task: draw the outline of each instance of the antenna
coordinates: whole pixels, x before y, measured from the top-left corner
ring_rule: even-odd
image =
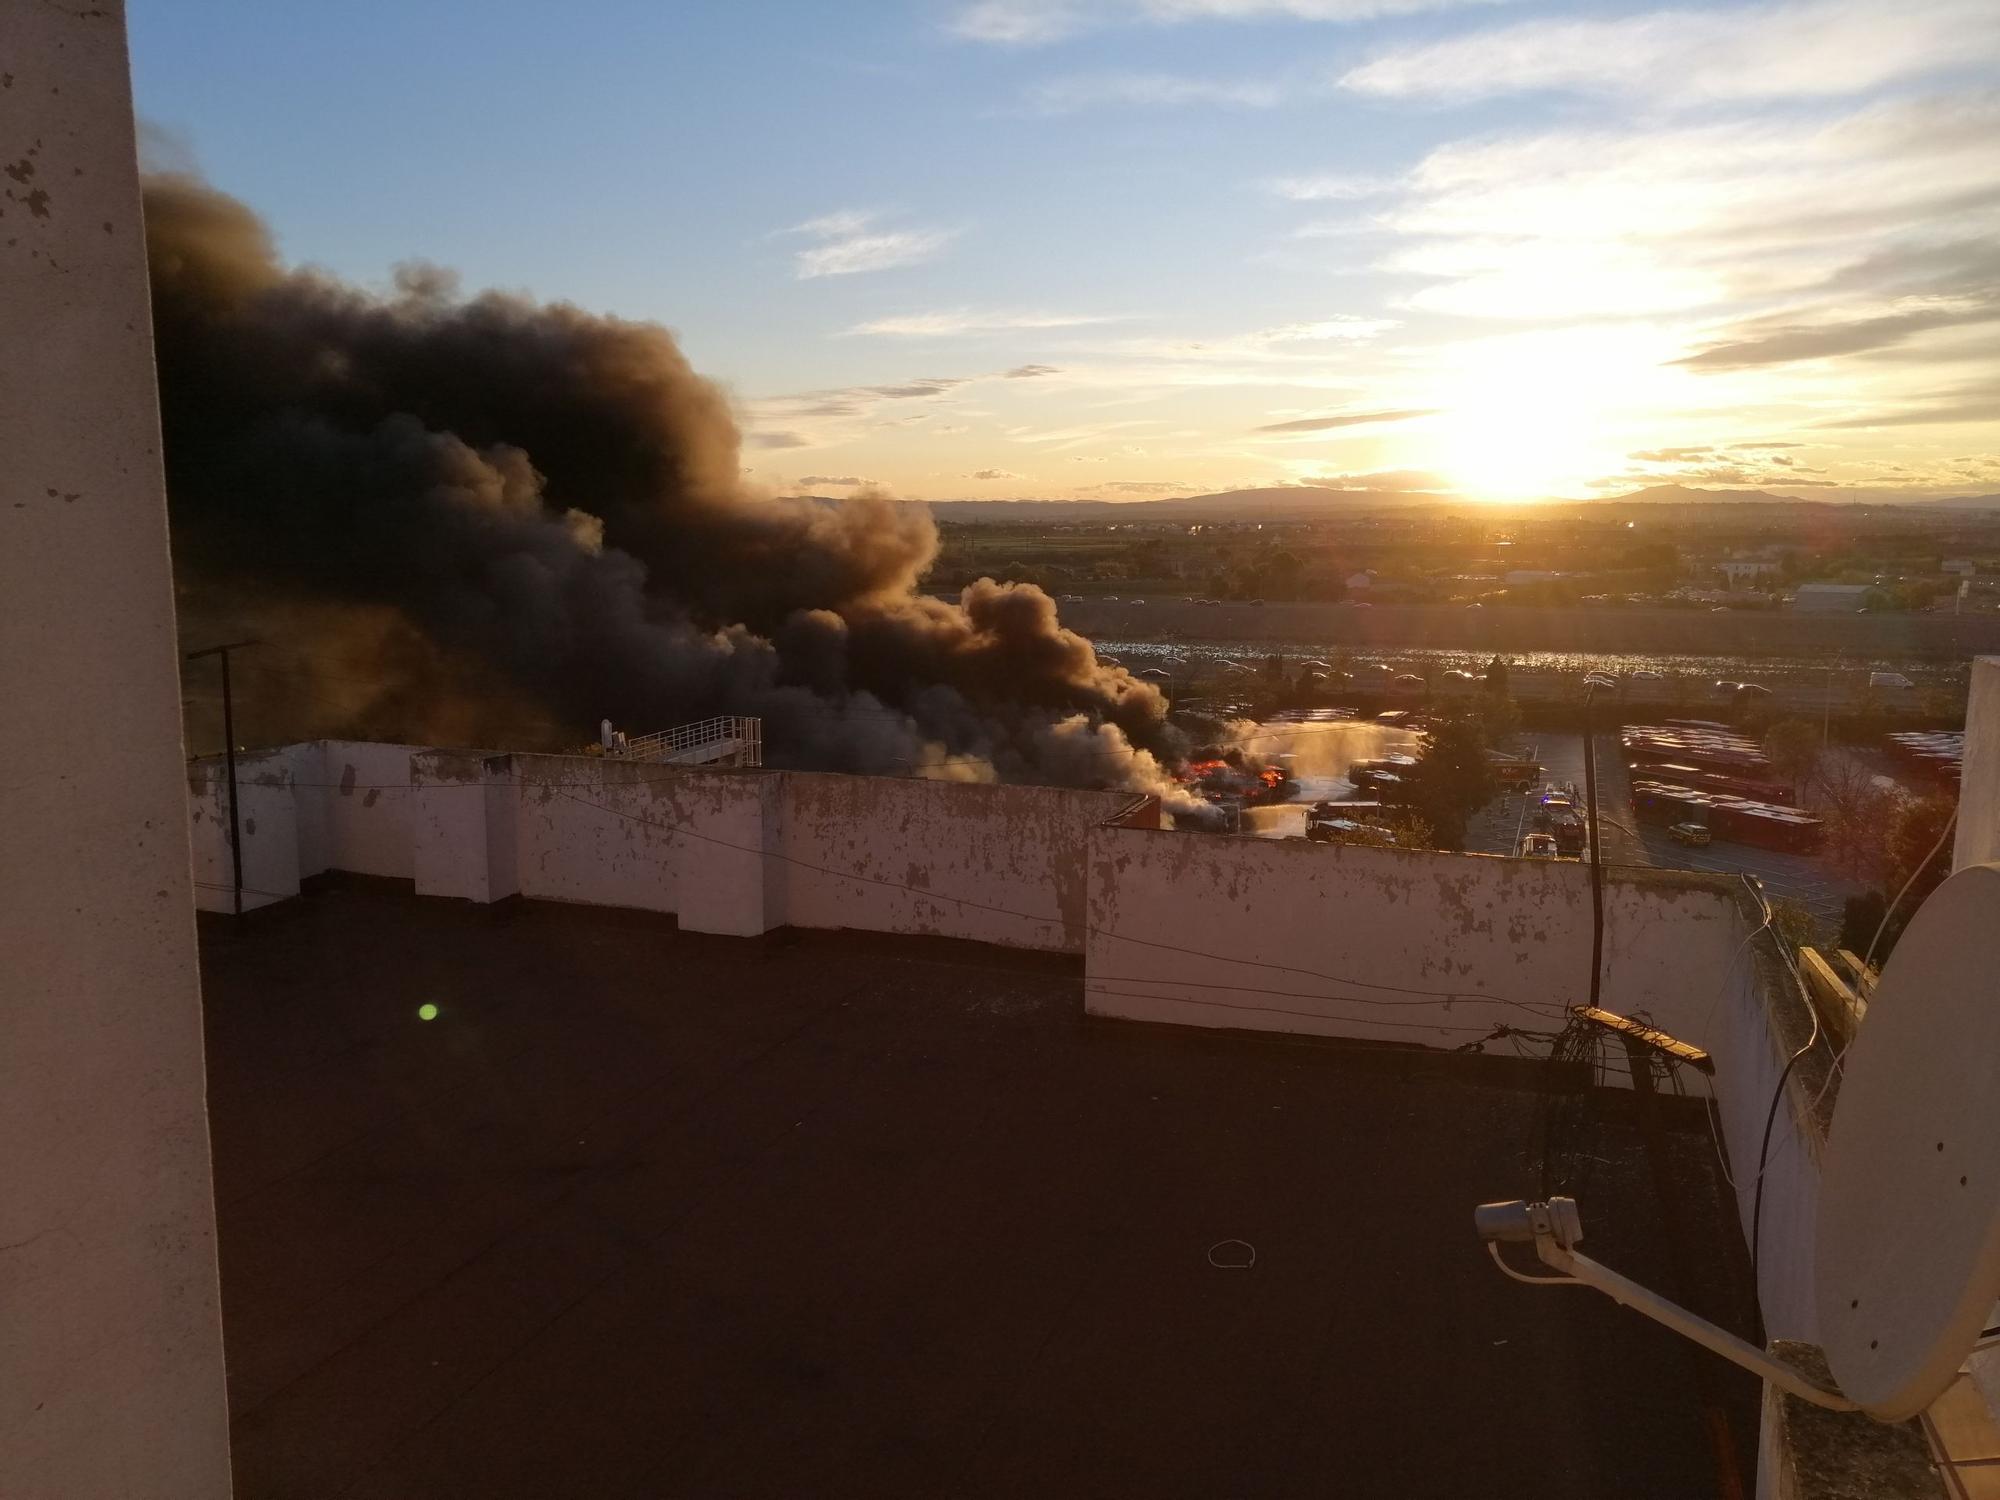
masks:
[[[1766,1353],[1575,1250],[1584,1233],[1573,1199],[1485,1204],[1475,1209],[1475,1228],[1503,1273],[1530,1284],[1591,1286],[1806,1401],[1835,1410],[1858,1410],[1884,1422],[1901,1422],[1927,1409],[1948,1387],[1977,1342],[1986,1313],[2000,1297],[2000,1004],[1994,1004],[1992,945],[2000,931],[2000,864],[1970,865],[1942,883],[1913,919],[1876,986],[1866,1019],[1847,1055],[1838,1108],[1822,1161],[1815,1268],[1820,1339],[1839,1390],[1828,1389]],[[1500,1246],[1527,1242],[1554,1275],[1527,1275],[1508,1265]]]

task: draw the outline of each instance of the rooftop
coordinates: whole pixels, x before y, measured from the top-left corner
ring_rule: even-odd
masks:
[[[1702,1494],[1716,1483],[1685,1344],[1600,1297],[1540,1293],[1501,1279],[1473,1239],[1474,1202],[1536,1192],[1549,1072],[1510,1059],[1086,1018],[1081,960],[939,939],[782,930],[752,939],[681,932],[671,916],[512,899],[489,907],[410,896],[407,883],[333,876],[240,923],[201,918],[209,1071],[237,1495],[242,1497],[676,1494]],[[1592,1250],[1641,1280],[1664,1280],[1664,1233],[1625,1091],[1582,1095]],[[1715,1193],[1706,1118],[1686,1101],[1666,1099],[1676,1194],[1700,1243],[1738,1235]],[[1746,1476],[1753,1471],[1756,1383],[1716,1363]],[[1720,1285],[1694,1289],[1694,1306],[1726,1317]]]

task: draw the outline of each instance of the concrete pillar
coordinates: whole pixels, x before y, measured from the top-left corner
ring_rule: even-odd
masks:
[[[1955,836],[1953,870],[1973,864],[2000,861],[2000,657],[1980,657],[1973,662],[1958,820]]]
[[[691,773],[673,798],[676,825],[687,831],[675,841],[675,914],[682,930],[740,936],[756,936],[784,924],[784,866],[782,860],[782,776],[765,774]]]
[[[9,2],[0,7],[0,510],[0,976],[0,1495],[23,1500],[76,1496],[226,1497],[230,1471],[173,607],[123,5]]]
[[[416,894],[491,903],[520,893],[517,847],[518,788],[512,756],[425,749],[409,756],[409,776],[414,800],[411,821]]]

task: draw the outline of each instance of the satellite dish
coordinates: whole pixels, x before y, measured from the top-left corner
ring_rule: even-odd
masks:
[[[1996,988],[1993,944],[2000,938],[2000,865],[1973,865],[1948,878],[1924,903],[1899,942],[1870,998],[1868,1014],[1850,1050],[1822,1167],[1816,1265],[1819,1332],[1831,1370],[1848,1398],[1875,1416],[1895,1422],[1916,1415],[1944,1392],[1973,1348],[2000,1290],[2000,988]]]
[[[1992,946],[2000,937],[2000,863],[1968,866],[1943,882],[1913,918],[1871,995],[1868,1013],[1848,1054],[1835,1118],[1822,1159],[1815,1268],[1819,1334],[1837,1393],[1573,1249],[1584,1235],[1576,1206],[1570,1199],[1480,1205],[1474,1223],[1500,1269],[1519,1281],[1590,1285],[1804,1399],[1898,1423],[1924,1411],[1946,1391],[1975,1346],[2000,1291],[2000,999]],[[1505,1242],[1532,1242],[1537,1256],[1557,1276],[1525,1276],[1507,1265],[1498,1248]]]

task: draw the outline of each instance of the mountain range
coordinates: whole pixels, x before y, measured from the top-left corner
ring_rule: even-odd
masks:
[[[1400,510],[1469,503],[1442,492],[1366,489],[1340,490],[1310,486],[1274,486],[1147,500],[972,500],[935,502],[934,513],[942,520],[1031,523],[1102,522],[1119,519],[1141,521],[1306,519],[1332,513]],[[1761,490],[1711,489],[1664,483],[1617,495],[1544,502],[1567,505],[1672,505],[1702,507],[1756,505],[1798,507],[1869,503],[1945,509],[2000,510],[2000,494],[1891,501],[1872,495],[1847,499],[1789,496]]]

